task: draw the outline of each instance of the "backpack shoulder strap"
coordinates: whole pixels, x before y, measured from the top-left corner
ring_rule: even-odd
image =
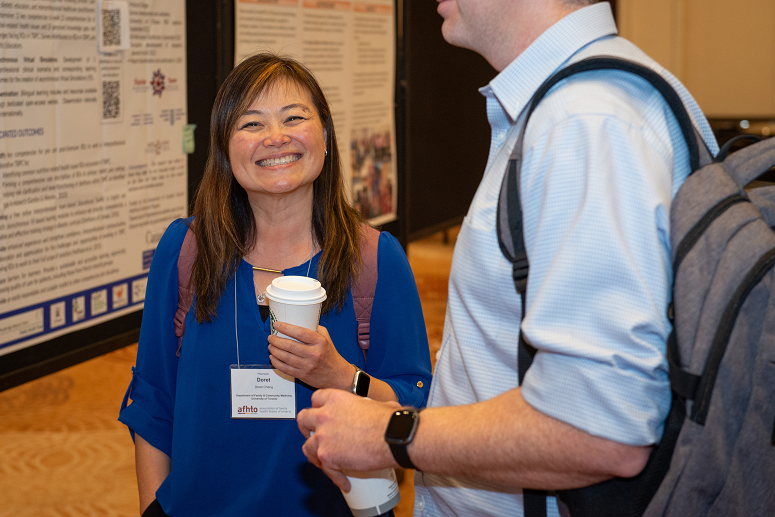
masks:
[[[360,245],[362,261],[359,277],[352,285],[352,294],[355,313],[358,325],[357,336],[358,342],[365,356],[370,344],[370,320],[378,274],[378,245],[380,232],[367,224],[362,222],[361,227]]]
[[[503,181],[499,197],[496,222],[499,244],[502,252],[513,265],[513,277],[517,291],[523,293],[526,288],[529,267],[523,239],[522,216],[519,189],[519,172],[521,165],[523,141],[527,123],[532,113],[549,90],[560,81],[572,75],[583,72],[597,70],[618,70],[632,73],[650,82],[664,98],[674,114],[687,143],[690,157],[690,169],[692,173],[701,166],[712,162],[713,158],[707,148],[702,137],[695,128],[689,115],[679,95],[669,83],[656,71],[638,63],[615,57],[592,57],[574,63],[560,70],[544,82],[536,91],[520,117],[521,123],[517,140],[509,160],[508,169]]]
[[[370,320],[378,274],[377,257],[379,236],[380,232],[366,224],[362,222],[360,242],[362,261],[362,267],[358,280],[352,284],[352,293],[356,319],[358,324],[357,337],[359,345],[365,353],[369,346],[370,338]],[[185,320],[193,301],[195,288],[189,284],[193,265],[198,251],[195,237],[193,231],[189,229],[182,244],[178,260],[178,306],[174,320],[176,336],[180,339],[177,353],[179,357],[182,344],[182,338],[185,332]]]
[[[661,94],[673,112],[688,145],[691,173],[714,160],[704,141],[693,125],[690,117],[677,92],[659,73],[643,65],[616,57],[593,57],[571,64],[548,79],[539,87],[520,116],[519,134],[505,174],[499,197],[496,220],[498,240],[502,253],[512,264],[512,273],[516,289],[522,300],[522,320],[525,316],[526,292],[529,265],[524,242],[523,221],[519,189],[519,174],[521,166],[524,136],[529,117],[542,99],[556,83],[574,74],[587,71],[607,69],[627,71],[648,80]],[[637,509],[635,514],[641,515],[645,506],[642,501],[648,502],[663,475],[664,465],[646,468],[649,472],[645,481],[641,481],[641,492],[636,493],[640,476],[631,480],[616,479],[581,489],[563,491],[558,494],[574,515],[583,513],[576,510],[594,508],[592,501],[614,501],[617,495],[625,494],[633,496],[632,506]],[[537,351],[526,342],[520,332],[518,351],[518,372],[520,385]],[[525,492],[525,517],[545,515],[545,496],[543,491],[530,491]],[[649,464],[655,461],[653,454]]]
[[[190,280],[194,261],[195,261],[198,251],[196,240],[194,233],[191,228],[189,228],[182,244],[178,259],[178,307],[174,318],[175,330],[175,334],[178,338],[179,342],[176,354],[179,358],[182,344],[182,338],[185,332],[185,320],[193,301],[194,293],[194,288],[191,284]]]

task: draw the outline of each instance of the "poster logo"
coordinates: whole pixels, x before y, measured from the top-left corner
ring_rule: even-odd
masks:
[[[112,287],[112,304],[113,310],[128,305],[129,300],[128,289],[128,285],[124,283]]]
[[[66,323],[65,308],[65,301],[55,303],[51,304],[50,309],[50,327],[55,328],[63,325]]]
[[[103,289],[98,291],[91,293],[91,315],[93,316],[101,314],[107,312],[108,308],[107,301],[107,289]]]
[[[153,72],[153,75],[151,79],[150,84],[153,90],[153,95],[158,95],[161,97],[162,93],[165,89],[165,75],[161,73],[160,69],[156,70],[158,71]]]
[[[146,154],[152,154],[159,155],[163,152],[169,151],[170,147],[169,140],[155,140],[147,143],[146,148]]]
[[[132,282],[132,298],[133,304],[144,300],[146,291],[147,283],[147,278],[141,278],[143,279],[136,280]]]
[[[75,322],[85,319],[85,296],[80,296],[72,299],[72,321]]]

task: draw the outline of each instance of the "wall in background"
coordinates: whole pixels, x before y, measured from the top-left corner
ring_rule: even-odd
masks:
[[[620,35],[632,41],[677,76],[692,93],[707,116],[712,119],[775,119],[775,0],[747,0],[743,2],[728,0],[618,0],[617,12]]]

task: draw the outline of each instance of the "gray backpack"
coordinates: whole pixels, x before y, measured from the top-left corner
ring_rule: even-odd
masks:
[[[573,74],[597,69],[617,69],[634,73],[650,81],[670,105],[688,142],[692,172],[673,200],[670,221],[674,277],[673,300],[668,313],[674,327],[667,346],[673,401],[661,443],[655,447],[644,471],[633,479],[615,479],[580,489],[561,491],[557,494],[572,516],[775,516],[775,271],[775,186],[754,180],[775,165],[775,138],[752,144],[726,157],[733,141],[728,142],[713,159],[675,91],[657,72],[638,64],[616,58],[592,58],[567,66],[541,86],[532,99],[501,190],[498,211],[498,235],[502,252],[512,262],[515,285],[524,302],[529,265],[523,241],[518,175],[525,125],[536,105],[555,83]],[[546,515],[544,493],[525,490],[525,516]],[[536,351],[521,339],[519,350],[520,382]]]

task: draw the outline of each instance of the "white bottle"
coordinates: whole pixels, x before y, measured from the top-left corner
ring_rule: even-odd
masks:
[[[351,490],[343,493],[347,503],[355,517],[373,517],[388,512],[396,506],[400,500],[399,488],[394,469],[389,468],[368,472],[361,472],[345,471],[346,475],[351,484]]]

